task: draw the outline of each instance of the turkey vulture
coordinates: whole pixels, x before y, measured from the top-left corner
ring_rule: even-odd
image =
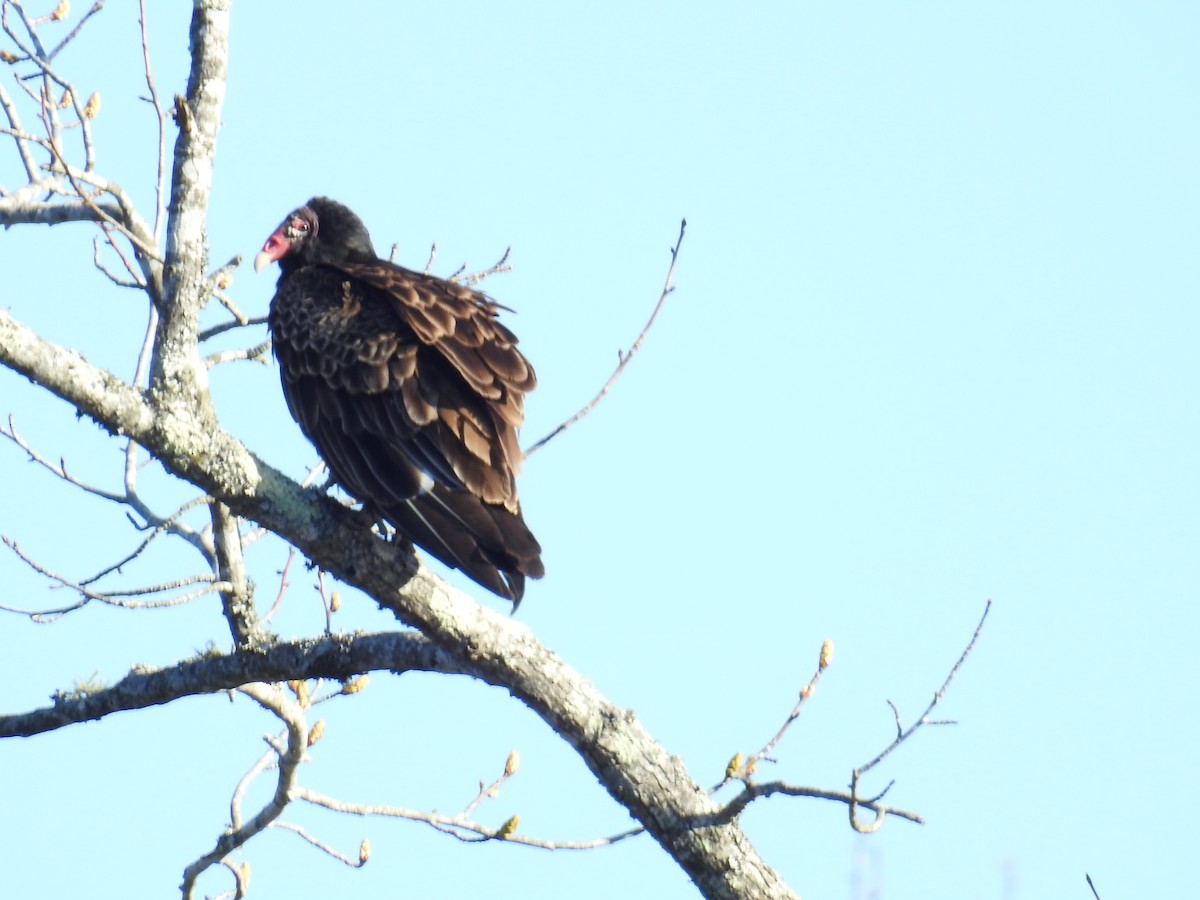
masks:
[[[517,338],[497,319],[501,307],[481,293],[449,281],[403,268],[377,256],[362,220],[343,204],[318,196],[288,215],[255,258],[255,270],[277,261],[282,272],[267,317],[289,411],[329,466],[332,478],[363,505],[395,527],[397,532],[491,591],[519,605],[526,577],[542,577],[541,548],[522,518],[515,481],[522,457],[516,434],[523,418],[523,395],[537,385],[534,370],[517,348]]]

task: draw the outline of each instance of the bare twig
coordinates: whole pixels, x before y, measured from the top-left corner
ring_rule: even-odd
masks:
[[[203,499],[191,501],[183,506],[173,515],[165,518],[155,515],[141,499],[136,490],[136,445],[131,440],[126,447],[126,474],[124,494],[108,491],[88,484],[69,474],[62,459],[56,464],[47,459],[30,445],[16,432],[13,418],[10,414],[7,429],[0,425],[0,435],[9,439],[26,452],[32,460],[60,478],[94,496],[130,507],[143,517],[146,523],[145,528],[163,528],[191,543],[208,557],[207,549],[203,546],[196,533],[180,520],[181,515]],[[95,576],[81,583],[88,584],[100,577]],[[120,568],[130,557],[111,568]]]
[[[79,584],[90,585],[114,572],[118,572],[127,564],[142,555],[154,540],[166,533],[170,533],[180,517],[197,506],[208,502],[208,497],[200,497],[191,499],[170,516],[149,526],[152,530],[150,535],[143,540],[132,552],[118,561],[86,579],[81,580]],[[135,522],[131,522],[136,527],[141,527]]]
[[[216,590],[221,590],[229,587],[207,575],[198,575],[147,587],[107,593],[95,591],[56,572],[38,563],[26,554],[12,538],[2,535],[0,539],[28,566],[40,574],[80,594],[82,599],[73,604],[54,609],[40,610],[28,610],[0,604],[0,610],[23,615],[40,624],[50,623],[94,600],[112,606],[128,609],[158,609],[182,605]],[[117,599],[121,596],[136,596],[173,590],[195,583],[206,583],[202,589],[179,596],[157,601],[138,601]]]
[[[323,609],[325,617],[325,634],[332,634],[332,613],[334,604],[331,596],[327,594],[325,582],[325,572],[318,568],[317,571],[317,584],[316,588],[321,599]]]
[[[478,795],[460,812],[460,817],[465,818],[471,815],[485,799],[498,796],[501,785],[517,772],[519,763],[519,755],[515,749],[509,755],[502,773],[495,781],[486,786],[480,781]]]
[[[280,821],[271,822],[271,827],[281,828],[293,832],[318,849],[335,859],[352,868],[360,868],[367,862],[368,856],[364,849],[370,845],[364,840],[360,847],[358,857],[352,858],[335,850],[327,844],[312,836],[300,826]]]
[[[676,263],[686,228],[686,219],[682,219],[678,239],[671,251],[671,260],[661,294],[648,321],[628,351],[618,353],[619,361],[616,369],[595,397],[580,410],[530,447],[524,453],[525,457],[529,456],[590,412],[609,391],[626,366],[640,348],[669,294],[673,292],[672,281]]]
[[[84,15],[68,35],[60,41],[58,45],[47,54],[47,59],[52,60],[66,46],[76,38],[89,19],[103,8],[105,0],[96,0],[92,7]]]
[[[212,900],[243,900],[249,888],[249,862],[243,862],[240,866],[227,859],[222,859],[219,864],[231,872],[235,880],[235,887],[233,891],[216,895]]]
[[[295,555],[295,548],[289,545],[288,550],[288,555],[283,568],[280,573],[280,584],[274,601],[271,607],[262,618],[264,624],[269,622],[281,606],[282,601],[287,589],[290,585],[288,578],[288,573]]]
[[[231,349],[217,352],[204,357],[204,363],[209,369],[224,363],[236,361],[252,361],[267,364],[266,356],[271,348],[271,340],[266,340],[252,347]]]
[[[1100,898],[1090,875],[1091,874],[1085,873],[1086,880],[1088,885],[1092,892],[1096,900],[1100,900]]]
[[[233,315],[235,320],[243,325],[248,323],[249,319],[223,291],[215,288],[212,292],[212,296]]]
[[[166,123],[167,114],[160,101],[153,78],[148,40],[145,0],[139,0],[139,22],[145,79],[149,94],[149,100],[155,112],[158,138],[157,167],[155,186],[155,217],[152,235],[156,246],[161,243],[166,215],[166,158],[167,154]]]
[[[466,273],[468,265],[466,262],[445,279],[451,282],[474,286],[492,275],[510,271],[514,268],[508,261],[512,249],[510,245],[499,260],[486,269],[471,273]],[[437,256],[437,243],[433,242],[422,273],[430,275]],[[388,259],[394,263],[399,250],[399,243],[394,241]]]
[[[205,586],[202,590],[179,598],[174,598],[169,602],[160,602],[155,605],[177,605],[216,590],[228,590],[230,586],[227,582],[219,581],[212,573],[202,573],[145,586],[120,590],[112,590],[104,592],[103,596],[108,598],[141,596],[175,590],[192,585],[200,584]]]
[[[212,290],[225,290],[231,283],[233,273],[243,260],[243,255],[236,254],[221,267],[207,277]],[[243,326],[247,322],[243,316],[239,321]]]
[[[980,635],[992,605],[990,598],[970,640],[922,715],[907,729],[903,729],[898,712],[893,703],[892,708],[896,718],[897,734],[894,740],[869,762],[853,770],[850,787],[853,800],[849,809],[850,823],[855,830],[864,833],[870,833],[882,826],[884,816],[876,810],[876,817],[872,822],[865,824],[859,822],[856,815],[857,807],[867,805],[858,797],[858,788],[861,777],[873,768],[924,725],[948,724],[945,720],[930,720],[929,715],[944,697],[953,679],[959,671],[974,648]]]
[[[239,780],[233,791],[230,804],[231,826],[235,830],[243,827],[244,821],[242,807],[246,792],[257,777],[265,771],[276,768],[279,755],[278,748],[286,738],[286,731],[273,740],[267,741],[269,749],[263,753]]]
[[[588,850],[611,845],[643,832],[643,828],[636,828],[605,838],[581,841],[555,841],[532,838],[513,833],[503,834],[504,827],[493,828],[455,816],[383,805],[345,803],[301,787],[294,792],[295,798],[337,812],[362,816],[381,816],[423,822],[464,842],[476,842],[490,840],[502,840],[512,843],[549,850]]]
[[[216,559],[216,575],[225,586],[221,589],[222,608],[233,637],[238,647],[249,647],[269,641],[272,636],[265,631],[254,607],[252,586],[246,573],[239,519],[231,513],[226,505],[215,500],[209,503]]]
[[[969,642],[920,718],[905,730],[899,730],[896,739],[869,762],[854,771],[859,775],[864,774],[880,762],[918,729],[923,725],[936,723],[928,719],[929,715],[946,694],[951,682],[975,647],[992,605],[990,598],[986,603],[984,611]],[[897,723],[899,728],[899,718],[897,714]],[[892,705],[894,711],[896,706]]]
[[[140,289],[144,287],[144,280],[135,275],[135,280],[128,281],[118,276],[107,268],[100,255],[100,240],[98,237],[93,239],[94,256],[93,261],[94,266],[114,284],[118,287]]]
[[[21,136],[25,134],[20,118],[10,96],[1,84],[0,86],[0,107],[5,113],[9,126],[4,132],[13,137],[17,151],[30,182],[36,181],[39,176],[37,166],[28,148],[28,138]]]
[[[752,801],[777,794],[788,796],[822,799],[843,803],[851,807],[862,807],[872,810],[881,822],[886,815],[896,816],[918,824],[924,824],[924,819],[916,813],[882,805],[879,797],[868,799],[857,798],[850,792],[830,790],[812,787],[798,786],[778,781],[762,783],[746,783],[744,789],[714,817],[713,824],[723,824],[736,818]]]
[[[31,460],[52,473],[57,477],[81,489],[87,493],[113,502],[124,503],[126,498],[122,495],[96,487],[80,480],[69,474],[65,467],[65,461],[60,459],[59,463],[55,464],[40,454],[15,431],[14,417],[10,413],[7,428],[0,426],[0,435],[13,442],[27,454]]]
[[[767,759],[769,754],[782,738],[792,724],[799,716],[802,706],[813,693],[822,674],[831,663],[833,654],[833,642],[827,639],[823,642],[819,657],[818,664],[810,680],[800,692],[797,703],[775,735],[753,758],[762,759]]]
[[[463,267],[453,276],[449,280],[472,287],[478,284],[490,276],[513,270],[513,266],[508,261],[512,249],[510,245],[499,260],[487,269],[468,274],[463,274],[466,267],[465,262]]]
[[[249,318],[244,321],[235,320],[227,322],[211,327],[200,332],[198,336],[198,342],[203,342],[228,331],[241,327],[261,325],[267,323],[267,316]]]
[[[731,760],[727,767],[724,779],[709,792],[715,793],[733,780],[740,780],[748,787],[760,761],[774,761],[769,755],[799,716],[803,705],[814,692],[821,675],[832,662],[833,654],[833,642],[827,639],[823,642],[819,655],[817,666],[809,681],[801,690],[796,704],[774,736],[759,751],[743,761],[742,753],[738,752]]]
[[[116,254],[127,271],[134,280],[133,285],[144,289],[146,284],[144,276],[135,268],[116,241],[113,236],[114,227],[106,222],[102,222],[101,227],[108,243]]]

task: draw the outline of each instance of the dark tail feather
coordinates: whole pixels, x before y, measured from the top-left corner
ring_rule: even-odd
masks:
[[[503,508],[486,505],[473,495],[436,486],[432,491],[393,505],[383,511],[387,519],[405,536],[448,565],[461,570],[479,584],[518,605],[523,596],[526,575],[537,579],[545,573],[540,558],[540,547],[519,514],[514,515]]]

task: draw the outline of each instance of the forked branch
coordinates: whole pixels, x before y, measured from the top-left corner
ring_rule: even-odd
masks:
[[[948,720],[933,720],[929,716],[946,694],[952,681],[976,646],[992,605],[989,599],[971,638],[953,667],[921,716],[909,728],[904,728],[897,709],[889,701],[896,719],[897,734],[891,743],[869,762],[853,770],[851,779],[850,792],[853,799],[849,807],[849,815],[851,826],[860,833],[870,833],[879,829],[883,823],[884,815],[877,811],[874,819],[868,823],[861,823],[856,816],[858,807],[868,805],[859,798],[858,791],[861,777],[885,759],[890,753],[907,740],[923,725],[938,725],[955,724]],[[890,783],[875,799],[882,797],[891,787]]]

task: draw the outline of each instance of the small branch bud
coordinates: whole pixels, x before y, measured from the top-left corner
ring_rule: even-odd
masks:
[[[496,834],[496,838],[501,839],[506,839],[515,833],[520,822],[520,815],[512,815],[501,827]]]
[[[95,119],[100,109],[100,96],[99,92],[93,92],[86,104],[84,110],[84,115],[88,120]]]
[[[70,9],[70,4],[69,0],[60,0],[56,8],[49,16],[50,20],[55,21],[59,21],[64,19],[69,15]]]
[[[301,707],[306,708],[309,704],[309,693],[307,683],[299,680],[293,680],[288,682],[288,686],[292,691]]]
[[[325,728],[325,719],[316,721],[310,730],[307,739],[307,746],[311,747],[320,740],[323,735]]]
[[[359,676],[343,685],[341,692],[344,695],[354,694],[363,690],[367,685],[369,681],[369,676],[365,674]]]
[[[512,776],[518,771],[520,760],[518,751],[514,749],[510,753],[505,764],[504,773],[507,776]]]
[[[340,592],[335,590],[331,593],[329,606],[331,612],[337,612],[340,608],[341,603]]]
[[[182,94],[176,94],[174,100],[174,105],[170,113],[183,133],[190,133],[192,129],[194,122],[191,110]]]
[[[834,645],[831,639],[826,639],[823,643],[820,653],[819,662],[819,670],[823,671],[829,666],[832,661],[834,650]]]
[[[364,864],[370,858],[371,846],[369,840],[364,838],[360,844],[359,853],[359,861],[360,865]]]
[[[726,767],[726,778],[734,778],[738,777],[742,770],[743,756],[742,752],[738,751],[730,760]]]

